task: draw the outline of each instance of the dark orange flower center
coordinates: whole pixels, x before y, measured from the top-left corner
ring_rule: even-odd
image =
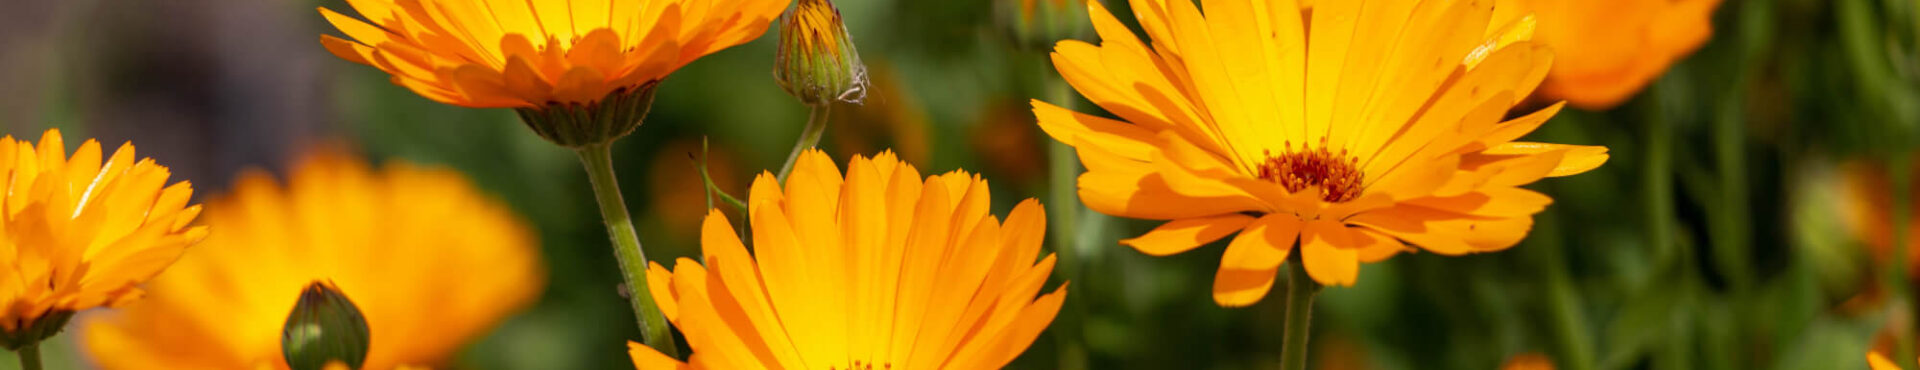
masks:
[[[1326,141],[1323,137],[1320,147],[1314,148],[1304,145],[1296,150],[1288,143],[1286,153],[1276,156],[1270,151],[1265,152],[1267,159],[1258,166],[1258,177],[1281,185],[1290,192],[1306,191],[1310,188],[1317,188],[1323,200],[1336,203],[1349,201],[1360,196],[1362,189],[1363,173],[1359,170],[1357,158],[1349,155],[1344,149],[1337,153],[1326,148]]]

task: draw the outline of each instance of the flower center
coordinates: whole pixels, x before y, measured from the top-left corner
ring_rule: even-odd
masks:
[[[1359,171],[1356,158],[1347,154],[1344,149],[1337,153],[1326,149],[1326,141],[1323,137],[1320,147],[1314,148],[1304,145],[1296,150],[1288,142],[1286,154],[1275,155],[1270,151],[1266,151],[1267,160],[1258,167],[1258,178],[1282,185],[1289,192],[1298,192],[1317,187],[1322,200],[1336,203],[1349,201],[1359,196],[1362,190],[1363,174]]]

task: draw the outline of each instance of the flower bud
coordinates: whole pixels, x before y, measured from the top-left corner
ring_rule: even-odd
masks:
[[[284,323],[281,343],[284,358],[292,370],[320,370],[328,368],[330,363],[343,364],[352,369],[357,369],[364,363],[369,346],[370,331],[364,318],[353,302],[329,283],[314,281],[302,292],[298,302]]]
[[[835,100],[858,104],[864,99],[867,85],[867,73],[844,26],[837,8],[828,0],[801,0],[783,16],[774,76],[782,88],[808,105],[830,104]]]
[[[28,345],[37,343],[60,332],[66,325],[73,315],[72,311],[53,311],[35,318],[29,319],[23,322],[9,323],[0,326],[0,346],[10,350],[17,350]]]
[[[650,109],[658,82],[654,81],[637,87],[617,89],[601,99],[586,103],[550,102],[543,106],[514,109],[524,124],[542,137],[549,141],[568,148],[574,148],[611,142],[629,134],[642,124]]]

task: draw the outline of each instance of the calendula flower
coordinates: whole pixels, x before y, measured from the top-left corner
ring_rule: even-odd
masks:
[[[749,201],[750,227],[754,248],[751,256],[722,213],[710,212],[703,227],[704,264],[682,258],[671,272],[656,262],[649,271],[650,288],[695,353],[685,364],[650,348],[630,343],[630,353],[639,369],[709,369],[784,368],[793,369],[998,369],[1020,354],[1054,318],[1065,296],[1064,286],[1036,298],[1056,262],[1052,254],[1036,262],[1045,229],[1044,210],[1031,198],[1017,205],[1004,223],[988,213],[990,202],[987,182],[960,170],[923,179],[916,169],[885,152],[871,159],[857,156],[848,163],[845,178],[822,151],[805,151],[783,188],[770,173],[763,173],[752,184]]]
[[[200,205],[187,205],[192,192],[191,183],[183,181],[168,185],[170,170],[150,159],[138,158],[133,144],[124,144],[103,159],[100,143],[89,138],[69,157],[59,130],[46,130],[37,144],[7,136],[0,139],[0,166],[6,174],[5,191],[0,208],[5,237],[0,239],[0,344],[10,350],[32,345],[58,332],[74,312],[102,306],[120,306],[144,295],[139,285],[166,269],[190,246],[207,236],[207,226],[188,226],[200,214]]]
[[[1608,109],[1626,101],[1664,73],[1670,66],[1694,52],[1711,37],[1711,14],[1722,0],[1500,0],[1494,19],[1516,19],[1527,14],[1535,16],[1539,24],[1534,41],[1552,47],[1558,57],[1540,92],[1541,97],[1552,100],[1562,100],[1585,109]]]
[[[330,52],[346,60],[376,67],[392,75],[392,81],[430,99],[459,106],[517,108],[530,127],[556,143],[569,146],[592,144],[623,136],[639,125],[651,101],[654,85],[673,71],[698,58],[757,38],[787,6],[790,0],[624,0],[600,1],[520,0],[355,0],[348,3],[367,20],[360,20],[323,8],[319,11],[352,41],[324,34],[320,41]]]
[[[1038,124],[1052,137],[1076,148],[1088,171],[1078,181],[1080,198],[1092,209],[1115,216],[1171,221],[1124,243],[1153,256],[1180,253],[1239,232],[1225,250],[1212,291],[1219,305],[1240,306],[1256,303],[1271,289],[1278,267],[1296,251],[1311,279],[1327,285],[1353,285],[1360,263],[1382,260],[1415,246],[1447,256],[1501,250],[1518,243],[1551,197],[1519,187],[1545,177],[1573,175],[1595,168],[1607,159],[1606,148],[1515,141],[1559,111],[1557,105],[1507,121],[1502,119],[1546,74],[1552,57],[1544,47],[1525,40],[1533,24],[1528,17],[1505,24],[1488,24],[1491,3],[1393,0],[1327,2],[1303,14],[1293,1],[1210,1],[1205,17],[1190,1],[1135,0],[1132,9],[1154,43],[1143,43],[1096,1],[1087,5],[1102,44],[1062,40],[1051,57],[1063,77],[1086,97],[1122,120],[1105,119],[1034,101]]]
[[[284,187],[264,172],[246,172],[234,187],[234,192],[209,202],[207,223],[222,229],[182,258],[171,272],[150,282],[148,298],[119,311],[84,323],[85,350],[106,369],[137,369],[162,364],[178,368],[230,369],[253,368],[286,369],[282,348],[282,330],[306,287],[316,281],[329,281],[362,312],[371,335],[363,369],[392,369],[399,365],[443,365],[458,349],[537,297],[545,281],[533,234],[503,203],[484,195],[457,172],[393,162],[376,171],[357,158],[332,150],[309,155],[294,167]]]

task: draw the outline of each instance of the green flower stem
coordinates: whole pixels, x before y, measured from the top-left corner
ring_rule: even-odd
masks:
[[[677,349],[668,324],[649,291],[647,279],[647,261],[619,188],[612,163],[611,142],[579,146],[576,151],[588,173],[604,223],[608,230],[623,277],[627,294],[642,330],[645,344],[671,357],[678,357]]]
[[[1739,98],[1729,98],[1719,106],[1720,112],[1712,118],[1714,150],[1719,181],[1716,192],[1719,199],[1709,213],[1712,254],[1716,264],[1721,273],[1726,275],[1735,293],[1743,293],[1753,285],[1754,275],[1750,253],[1752,246],[1748,241],[1748,220],[1750,216],[1746,165],[1745,126],[1747,122],[1742,115]]]
[[[1565,241],[1559,217],[1556,213],[1548,212],[1536,216],[1536,225],[1528,240],[1528,251],[1539,257],[1539,263],[1546,277],[1547,308],[1550,315],[1550,324],[1558,350],[1555,357],[1565,370],[1592,370],[1595,364],[1591,330],[1586,324],[1582,299],[1570,276],[1566,253]]]
[[[1660,104],[1662,85],[1656,82],[1643,98],[1652,103],[1646,110],[1648,114],[1641,121],[1644,131],[1644,160],[1641,177],[1643,181],[1642,199],[1645,203],[1642,208],[1648,247],[1665,260],[1670,261],[1679,253],[1676,243],[1673,213],[1675,209],[1675,192],[1673,186],[1672,152],[1674,146],[1672,137],[1674,128],[1666,119]]]
[[[1306,370],[1307,356],[1307,347],[1310,331],[1312,304],[1315,296],[1322,287],[1306,273],[1301,257],[1296,256],[1287,263],[1290,274],[1286,309],[1283,347],[1281,358],[1282,370]]]
[[[1050,139],[1047,146],[1050,191],[1048,198],[1049,231],[1053,238],[1054,249],[1061,276],[1065,281],[1079,281],[1082,273],[1082,260],[1079,250],[1089,238],[1080,233],[1080,216],[1083,208],[1077,196],[1077,177],[1082,170],[1074,147]],[[1067,309],[1073,314],[1056,319],[1057,331],[1060,344],[1060,370],[1079,370],[1087,368],[1086,351],[1084,347],[1084,318],[1087,314],[1083,299],[1078,295],[1068,295]],[[1052,103],[1069,110],[1075,106],[1071,87],[1049,69],[1041,74],[1046,93]]]
[[[787,158],[778,174],[778,179],[784,181],[795,164],[800,154],[807,149],[815,147],[823,136],[828,119],[831,103],[809,105],[810,111],[807,123],[794,147]]]
[[[720,189],[710,176],[709,168],[708,143],[703,137],[702,146],[702,153],[700,157],[694,158],[695,166],[702,179],[706,195],[705,200],[706,209],[714,209],[713,199],[717,197],[727,204],[735,208],[744,215],[749,209],[744,202]]]
[[[38,342],[34,342],[23,346],[17,349],[16,353],[21,364],[20,368],[23,370],[39,370],[43,368]]]

